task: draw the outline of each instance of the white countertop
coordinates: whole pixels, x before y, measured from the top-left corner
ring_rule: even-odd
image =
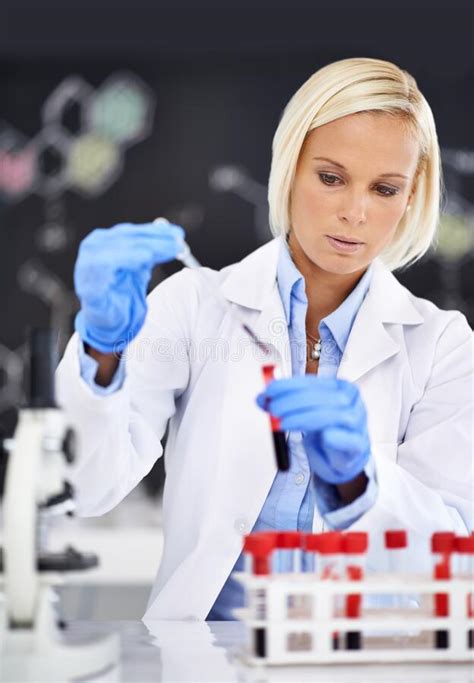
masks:
[[[78,621],[70,623],[67,637],[72,639],[96,636],[101,633],[118,632],[121,638],[121,660],[119,664],[102,675],[86,680],[128,683],[189,682],[195,683],[240,682],[269,683],[275,681],[333,683],[348,681],[352,683],[422,683],[426,682],[447,683],[472,683],[474,679],[473,665],[467,664],[432,664],[386,665],[382,664],[362,665],[291,666],[279,667],[249,667],[242,662],[238,654],[246,640],[244,624],[237,622],[149,622],[145,624],[139,621],[97,622]]]

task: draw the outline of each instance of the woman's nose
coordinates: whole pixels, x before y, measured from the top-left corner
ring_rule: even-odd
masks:
[[[352,225],[358,226],[357,225],[365,223],[367,219],[367,201],[365,196],[359,195],[352,195],[351,197],[347,197],[340,207],[339,214],[339,218]]]

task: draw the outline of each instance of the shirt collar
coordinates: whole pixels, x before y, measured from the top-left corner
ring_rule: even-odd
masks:
[[[285,236],[280,237],[281,243],[279,253],[277,268],[277,278],[280,295],[282,300],[288,325],[291,325],[291,298],[292,294],[300,301],[307,303],[304,278],[294,263],[289,252]]]
[[[364,298],[368,291],[372,277],[374,266],[372,262],[357,285],[336,310],[321,320],[320,330],[328,328],[343,354],[355,318]],[[291,300],[292,296],[299,301],[307,304],[304,278],[291,258],[285,236],[280,236],[280,247],[277,266],[277,278],[280,295],[283,304],[288,325],[291,325],[292,320],[291,316],[292,310]],[[317,330],[313,335],[316,336]]]

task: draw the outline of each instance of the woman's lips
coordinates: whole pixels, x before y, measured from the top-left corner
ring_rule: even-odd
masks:
[[[344,242],[326,235],[326,238],[331,246],[335,249],[340,252],[348,253],[352,253],[358,251],[363,245],[363,243],[354,243]]]

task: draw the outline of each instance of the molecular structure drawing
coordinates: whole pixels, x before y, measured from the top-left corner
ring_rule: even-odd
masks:
[[[152,129],[155,102],[152,92],[136,75],[127,72],[112,74],[99,88],[94,90],[82,77],[73,75],[62,81],[46,100],[42,108],[42,128],[32,140],[27,140],[24,135],[5,122],[0,125],[0,193],[4,201],[16,203],[32,192],[47,197],[71,190],[88,197],[96,196],[104,192],[118,177],[123,167],[123,157],[126,149],[147,137]]]

